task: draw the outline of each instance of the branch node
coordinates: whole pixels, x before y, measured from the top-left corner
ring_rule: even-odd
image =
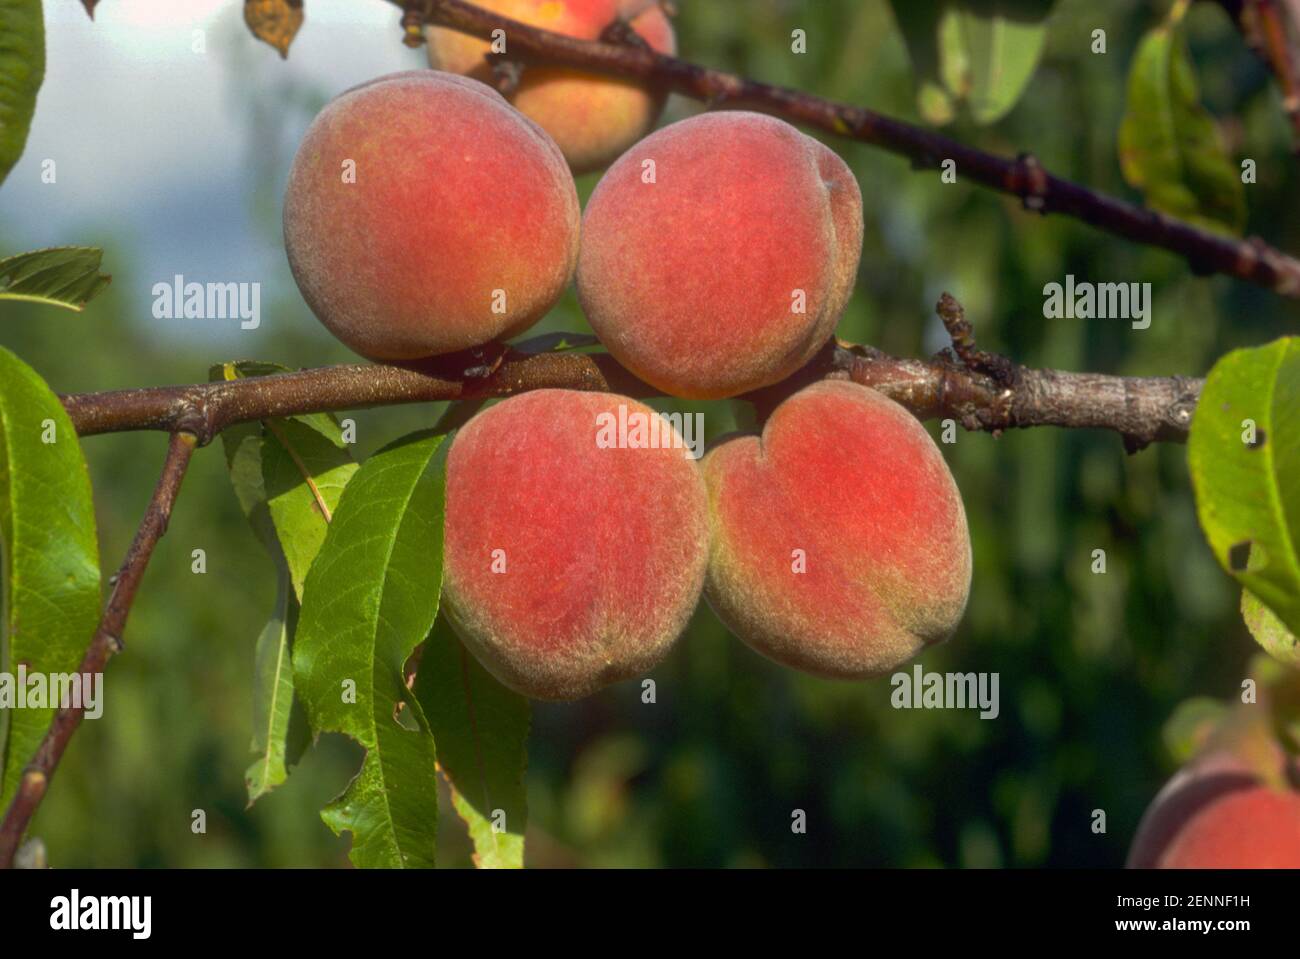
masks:
[[[1022,152],[1017,155],[1016,166],[1011,177],[1010,191],[1021,197],[1022,205],[1026,210],[1046,215],[1046,201],[1049,191],[1049,181],[1047,173],[1036,156],[1030,152]]]
[[[648,42],[634,29],[629,21],[622,16],[619,16],[602,30],[598,38],[600,42],[640,49],[653,52]]]
[[[423,30],[423,23],[426,15],[427,5],[423,0],[407,0],[401,19],[401,27],[403,31],[403,44],[409,48],[417,48],[425,44],[425,38]]]
[[[1009,389],[1014,387],[1018,381],[1017,366],[1005,357],[977,350],[972,326],[965,317],[964,308],[951,294],[943,292],[936,306],[936,311],[952,340],[954,352],[962,364],[971,371],[989,376],[997,385]]]

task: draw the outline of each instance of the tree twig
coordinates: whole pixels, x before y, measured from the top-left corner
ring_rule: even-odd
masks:
[[[130,610],[154,547],[165,532],[174,503],[198,438],[190,432],[172,432],[162,473],[126,556],[115,578],[114,585],[100,622],[78,670],[83,674],[101,675],[109,658],[122,648],[122,637]],[[0,868],[11,868],[16,851],[29,822],[39,806],[70,739],[82,721],[85,706],[64,706],[57,711],[48,731],[25,769],[17,791],[0,825]]]
[[[1282,105],[1292,127],[1294,150],[1300,154],[1300,3],[1295,0],[1215,0],[1235,23],[1246,40],[1273,73],[1282,99]]]
[[[841,104],[797,90],[772,85],[663,55],[641,45],[582,40],[529,26],[460,0],[425,0],[425,22],[486,39],[494,29],[506,30],[510,58],[562,66],[633,79],[702,101],[709,106],[753,109],[881,148],[911,160],[915,169],[939,169],[944,160],[955,160],[957,176],[1020,199],[1027,209],[1070,216],[1112,234],[1179,254],[1199,274],[1221,273],[1260,285],[1286,297],[1300,297],[1300,261],[1255,237],[1241,240],[1206,231],[1176,218],[1134,205],[1049,173],[1031,153],[1012,158],[982,151],[929,130],[864,108]]]
[[[136,430],[187,430],[205,444],[230,425],[273,417],[411,403],[495,398],[545,388],[616,392],[640,398],[661,395],[604,353],[530,352],[530,342],[516,347],[493,346],[494,355],[457,355],[418,367],[351,364],[221,382],[67,395],[62,398],[79,435]],[[1024,368],[1003,357],[978,352],[979,362],[943,354],[928,360],[899,359],[870,348],[831,340],[805,368],[781,383],[746,397],[764,410],[807,383],[827,377],[848,378],[881,391],[923,419],[953,417],[968,429],[997,433],[1013,427],[1048,426],[1109,429],[1120,434],[1132,450],[1156,441],[1184,441],[1203,381],[1184,377],[1124,377]],[[961,309],[946,295],[939,312]]]

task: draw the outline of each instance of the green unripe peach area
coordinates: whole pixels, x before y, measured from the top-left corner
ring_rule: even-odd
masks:
[[[614,681],[641,675],[658,663],[684,628],[700,597],[708,551],[707,500],[699,468],[680,448],[601,448],[597,441],[601,412],[617,415],[620,404],[644,415],[658,414],[626,396],[543,389],[510,398],[478,415],[457,434],[448,459],[444,600],[451,622],[472,652],[501,682],[530,697],[548,700],[576,699]]]
[[[824,677],[861,678],[887,674],[930,644],[944,640],[957,625],[965,608],[971,580],[971,549],[963,505],[947,464],[927,432],[908,411],[876,391],[845,381],[825,381],[800,391],[776,408],[761,434],[733,437],[712,448],[703,461],[714,534],[705,597],[734,634],[777,662]]]
[[[326,327],[354,351],[375,360],[407,360],[464,349],[519,334],[540,319],[560,297],[572,274],[578,249],[580,211],[573,179],[554,142],[492,89],[474,80],[429,70],[390,75],[354,88],[331,101],[311,124],[292,164],[284,205],[284,231],[290,267],[307,304]]]
[[[783,380],[808,361],[831,335],[851,293],[860,256],[863,231],[861,193],[849,169],[834,152],[780,120],[741,110],[700,115],[665,127],[635,145],[611,166],[595,189],[586,207],[577,276],[578,295],[591,325],[609,352],[638,376],[669,395],[702,399],[733,396]]]
[[[530,65],[524,72],[510,102],[550,133],[575,172],[587,172],[607,165],[653,127],[665,100],[664,94],[647,90],[633,81],[598,76],[569,69]],[[617,19],[633,14],[629,26],[657,53],[675,53],[675,37],[669,20],[657,4],[646,5],[636,0],[483,0],[479,6],[528,25],[582,39],[594,40]],[[429,61],[433,67],[491,82],[493,73],[486,59],[489,43],[445,28],[426,28]]]

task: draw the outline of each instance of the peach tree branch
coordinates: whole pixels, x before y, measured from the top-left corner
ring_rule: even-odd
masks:
[[[388,0],[406,11],[423,3],[424,22],[488,40],[495,29],[505,30],[511,60],[559,65],[638,81],[705,102],[708,106],[758,110],[835,135],[863,142],[909,159],[916,169],[939,169],[945,160],[955,160],[957,176],[1020,199],[1026,208],[1043,214],[1054,213],[1078,219],[1113,235],[1179,254],[1197,274],[1226,274],[1267,288],[1280,295],[1300,298],[1300,261],[1256,237],[1242,240],[1200,229],[1182,220],[1124,201],[1049,173],[1031,153],[1012,158],[982,151],[929,130],[876,112],[710,68],[659,53],[629,39],[629,29],[606,31],[606,42],[582,40],[529,26],[483,9],[463,0]]]
[[[604,353],[532,351],[549,336],[512,347],[493,344],[468,354],[457,354],[410,366],[348,364],[229,381],[66,395],[61,398],[80,436],[136,430],[187,431],[205,445],[230,425],[297,414],[438,401],[482,400],[547,388],[616,392],[639,398],[661,395]],[[958,353],[944,352],[928,360],[894,358],[873,348],[831,340],[803,369],[785,381],[746,397],[764,411],[805,384],[821,378],[845,378],[879,390],[923,419],[953,418],[967,429],[998,433],[1006,429],[1036,426],[1107,429],[1121,434],[1131,451],[1156,441],[1184,441],[1203,380],[1183,377],[1125,377],[1028,368],[976,349],[968,329],[953,326],[952,316],[961,314],[956,302],[946,295],[939,312],[953,334]]]
[[[122,564],[113,580],[113,588],[97,629],[79,667],[82,675],[102,673],[110,657],[122,648],[122,637],[130,610],[154,548],[166,530],[173,506],[192,455],[198,444],[195,434],[176,430],[171,435],[163,469],[144,516]],[[24,771],[20,784],[0,824],[0,868],[10,868],[22,837],[45,795],[50,781],[71,738],[83,719],[84,705],[62,707],[56,713],[50,727]]]

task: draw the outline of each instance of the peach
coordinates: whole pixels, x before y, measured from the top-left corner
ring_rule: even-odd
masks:
[[[1300,868],[1300,791],[1268,788],[1244,765],[1228,757],[1213,757],[1208,761],[1197,761],[1180,771],[1158,794],[1142,818],[1128,856],[1128,868]]]
[[[618,439],[617,420],[650,428],[654,410],[620,395],[541,389],[510,398],[476,415],[455,437],[448,459],[443,600],[451,622],[469,649],[503,684],[534,699],[567,700],[585,696],[609,683],[640,675],[658,663],[684,628],[700,598],[708,547],[707,499],[698,465],[679,447],[681,436],[661,420],[659,446],[632,448],[639,439],[629,430],[625,447],[606,443]]]
[[[874,390],[846,381],[821,381],[798,392],[777,407],[759,435],[726,438],[703,458],[714,533],[704,595],[722,620],[740,639],[777,662],[822,677],[863,678],[888,674],[928,645],[942,641],[954,630],[965,608],[971,579],[971,550],[963,504],[944,458],[922,425],[907,410]]]
[[[537,122],[553,137],[576,174],[606,166],[652,127],[664,106],[665,95],[630,81],[562,68],[526,66],[511,100],[520,111]],[[621,17],[653,50],[670,55],[676,52],[673,28],[660,6],[647,0],[478,0],[478,6],[526,24],[581,39],[596,40],[607,27]],[[431,66],[491,83],[493,70],[486,59],[489,43],[452,30],[430,26],[425,30]],[[508,57],[510,37],[504,37]]]
[[[783,380],[807,362],[831,335],[851,293],[860,256],[863,230],[861,193],[852,174],[838,155],[783,121],[747,111],[704,114],[664,128],[634,146],[610,167],[593,192],[585,211],[577,277],[578,295],[591,325],[610,353],[639,377],[670,395],[701,399],[733,396]]]
[[[569,283],[576,259],[580,213],[574,182],[557,148],[544,132],[483,83],[423,69],[382,77],[353,88],[332,100],[312,122],[293,161],[284,203],[284,233],[290,267],[305,300],[320,321],[354,351],[375,360],[410,360],[469,348],[526,331],[549,310]]]

